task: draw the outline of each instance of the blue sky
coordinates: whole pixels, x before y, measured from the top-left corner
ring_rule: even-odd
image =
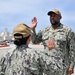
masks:
[[[5,28],[8,28],[8,30],[11,34],[13,30],[13,29],[17,24],[21,23],[25,23],[30,26],[31,22],[31,19],[35,16],[37,17],[38,23],[36,30],[37,32],[41,29],[45,27],[50,25],[49,16],[47,16],[47,12],[51,10],[56,9],[60,10],[62,15],[61,23],[62,23],[70,27],[70,29],[71,27],[74,32],[75,30],[75,16],[74,18],[75,10],[75,0],[0,0],[0,32],[3,32]]]

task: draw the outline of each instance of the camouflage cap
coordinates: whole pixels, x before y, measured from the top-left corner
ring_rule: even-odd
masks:
[[[31,28],[25,24],[24,23],[20,23],[22,24],[19,24],[14,28],[13,33],[14,35],[17,34],[22,34],[24,38],[25,37],[26,37],[30,35],[31,33]],[[15,39],[16,38],[23,38],[20,36],[14,36]]]
[[[53,10],[48,12],[47,14],[50,15],[53,13],[57,14],[61,16],[61,14],[59,10],[55,9]]]

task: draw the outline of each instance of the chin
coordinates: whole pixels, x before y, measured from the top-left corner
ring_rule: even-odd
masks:
[[[58,24],[58,22],[54,22],[56,23],[52,23],[53,26]]]

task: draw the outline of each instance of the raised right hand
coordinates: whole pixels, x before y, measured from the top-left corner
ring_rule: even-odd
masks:
[[[37,18],[36,17],[32,17],[34,18],[32,19],[30,27],[33,29],[37,26]]]

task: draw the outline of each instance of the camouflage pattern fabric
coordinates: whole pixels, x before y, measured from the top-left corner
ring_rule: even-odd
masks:
[[[55,30],[52,29],[52,27],[48,27],[44,29],[41,31],[40,32],[37,36],[32,36],[36,38],[36,39],[33,38],[34,43],[43,42],[44,46],[44,50],[34,50],[25,45],[20,46],[13,50],[9,52],[3,57],[1,58],[0,63],[0,75],[43,75],[44,72],[44,75],[68,75],[68,68],[74,68],[74,61],[75,47],[74,34],[71,29],[66,26],[62,25],[59,26],[61,27],[59,27]],[[53,39],[55,44],[55,49],[49,50],[48,51],[47,43],[48,39]],[[34,33],[31,35],[36,35],[36,33]]]
[[[41,73],[43,73],[41,71],[39,72],[40,68],[39,63],[39,54],[34,50],[24,45],[21,46],[16,48],[16,49],[9,52],[3,57],[1,58],[0,63],[0,75],[43,75],[39,73]]]
[[[75,39],[74,34],[70,28],[69,27],[62,24],[56,29],[54,30],[53,31],[52,26],[50,26],[41,30],[40,30],[38,34],[36,34],[35,30],[33,30],[32,35],[32,42],[35,44],[42,42],[44,46],[44,50],[46,51],[43,51],[41,55],[44,57],[41,57],[41,65],[43,66],[43,70],[46,75],[68,75],[68,68],[74,68],[74,62],[75,48]],[[55,44],[55,49],[49,50],[47,46],[48,43],[48,39],[53,39]]]

